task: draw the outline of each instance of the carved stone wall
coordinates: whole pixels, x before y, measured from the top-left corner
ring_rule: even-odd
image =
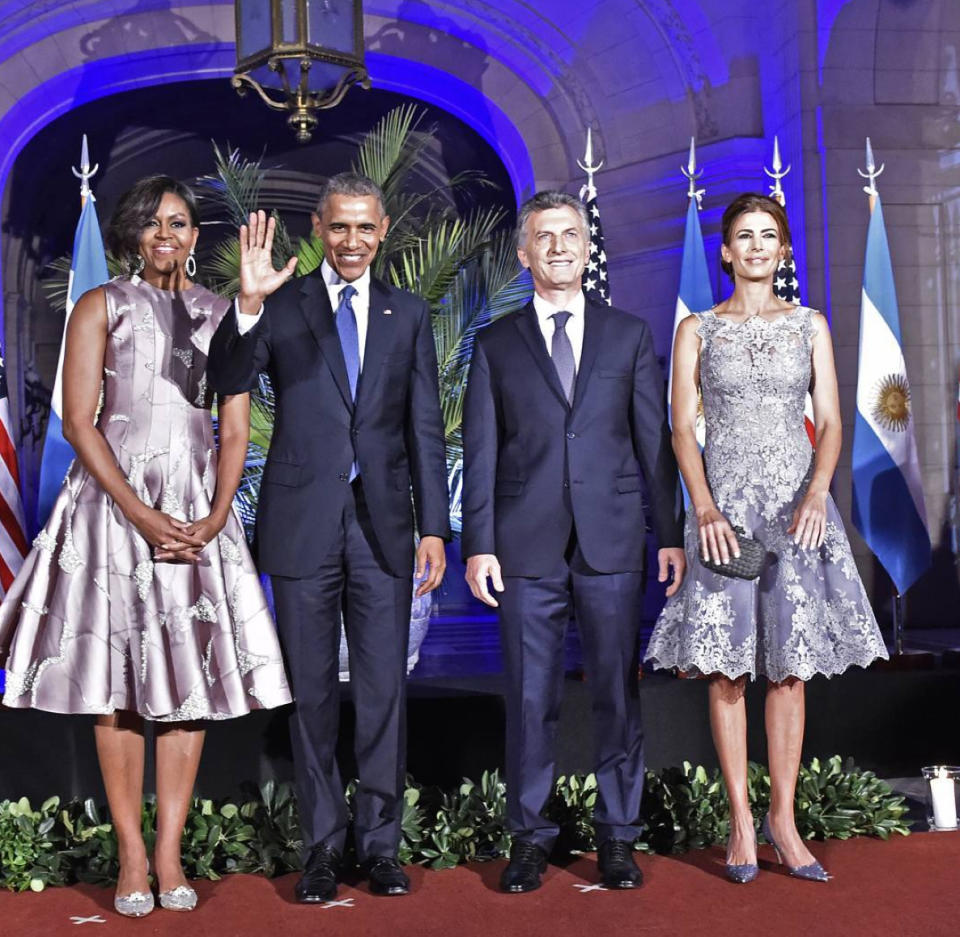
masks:
[[[865,135],[888,167],[880,180],[898,285],[931,528],[935,542],[941,544],[955,469],[956,423],[953,404],[960,340],[957,312],[960,199],[960,5],[954,0],[772,0],[761,7],[741,0],[366,0],[367,59],[375,86],[430,102],[463,120],[495,147],[518,199],[545,185],[579,190],[585,128],[592,127],[603,168],[597,176],[614,299],[652,322],[659,354],[667,355],[679,269],[686,185],[678,170],[695,135],[706,195],[701,216],[710,261],[715,262],[720,212],[734,194],[765,187],[774,133],[792,170],[784,182],[805,299],[832,316],[848,441],[834,487],[843,511],[849,508],[849,442],[856,368],[860,282],[868,215],[859,177]],[[10,203],[10,168],[26,143],[48,122],[95,98],[151,84],[229,76],[234,62],[232,3],[161,0],[49,0],[3,6],[0,15],[0,180],[5,220]],[[35,277],[41,246],[5,228],[0,254],[5,339],[13,386],[21,383],[35,356],[35,342],[20,343],[25,315],[40,329],[49,328],[37,303]],[[936,583],[957,585],[952,561],[944,556]],[[940,618],[915,601],[910,609],[916,622]],[[856,542],[862,570],[872,580],[870,555]],[[263,110],[256,121],[282,120]],[[960,617],[960,602],[954,602],[948,616]],[[718,270],[717,295],[725,288]]]

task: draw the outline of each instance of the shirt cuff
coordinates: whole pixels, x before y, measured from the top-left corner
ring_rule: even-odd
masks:
[[[239,300],[236,299],[234,305],[238,334],[242,336],[248,332],[258,324],[262,317],[264,310],[264,306],[262,303],[256,315],[251,316],[242,314],[239,309]]]

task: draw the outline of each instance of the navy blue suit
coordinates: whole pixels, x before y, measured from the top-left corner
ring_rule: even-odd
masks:
[[[587,299],[585,309],[584,338],[572,405],[568,404],[539,327],[532,304],[491,324],[478,335],[468,382],[464,418],[463,555],[496,554],[501,565],[506,590],[498,596],[507,683],[507,758],[508,818],[513,835],[549,850],[558,828],[540,814],[554,781],[554,745],[563,673],[563,636],[573,611],[580,629],[586,669],[594,696],[599,794],[595,817],[599,839],[634,839],[643,781],[643,736],[635,684],[637,644],[645,553],[645,507],[650,514],[660,547],[682,547],[682,497],[665,414],[663,377],[655,358],[649,328],[643,320]],[[644,505],[644,487],[651,499]]]
[[[357,713],[356,746],[359,777],[355,825],[359,860],[395,853],[399,839],[405,764],[404,683],[414,555],[414,508],[418,534],[450,538],[443,421],[439,400],[436,355],[427,303],[372,278],[363,365],[354,403],[326,286],[318,272],[286,284],[267,300],[261,322],[241,336],[234,315],[226,315],[211,344],[208,375],[218,394],[234,394],[254,389],[261,371],[269,373],[276,398],[274,431],[260,489],[255,544],[259,569],[272,575],[277,620],[296,701],[291,726],[301,819],[306,848],[322,841],[342,851],[347,815],[335,755],[338,720],[338,646],[342,612],[351,656],[351,680]],[[352,463],[359,465],[359,479],[349,482]]]

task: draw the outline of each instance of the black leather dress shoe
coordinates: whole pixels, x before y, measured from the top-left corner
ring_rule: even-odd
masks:
[[[643,881],[643,874],[634,862],[632,844],[626,840],[609,839],[600,845],[598,851],[598,864],[603,886],[612,889],[629,889],[641,887]]]
[[[502,873],[500,883],[502,891],[510,893],[525,893],[538,889],[541,884],[541,877],[547,866],[547,856],[544,850],[532,843],[520,841],[514,841],[511,846],[509,864]]]
[[[390,896],[405,895],[409,893],[410,881],[407,875],[403,872],[395,858],[391,857],[374,857],[363,864],[363,870],[368,880],[371,893],[377,895]]]
[[[305,864],[304,873],[295,886],[295,896],[298,902],[309,903],[320,903],[333,900],[337,892],[336,876],[341,862],[341,856],[335,848],[323,843],[319,843],[313,846]]]

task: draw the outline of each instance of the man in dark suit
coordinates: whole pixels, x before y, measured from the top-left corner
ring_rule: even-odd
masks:
[[[561,192],[539,192],[520,209],[518,258],[532,273],[536,296],[524,309],[504,317],[478,333],[469,376],[464,417],[463,551],[472,594],[499,610],[507,686],[507,813],[512,836],[511,857],[500,884],[507,893],[537,889],[558,828],[541,813],[554,784],[554,746],[562,688],[564,635],[573,610],[580,631],[586,672],[593,695],[599,795],[594,813],[602,883],[611,888],[637,888],[643,879],[632,857],[644,777],[643,738],[636,684],[638,628],[643,585],[645,521],[641,474],[646,482],[659,548],[659,581],[666,581],[672,566],[671,595],[679,587],[685,568],[682,546],[682,498],[663,405],[664,387],[647,326],[643,320],[585,298],[580,286],[589,246],[587,217],[580,201]]]
[[[209,376],[219,394],[240,393],[255,388],[260,371],[268,372],[277,399],[274,432],[260,490],[256,532],[258,567],[271,575],[278,624],[295,699],[291,730],[300,815],[306,851],[305,872],[295,889],[298,901],[319,902],[334,898],[348,817],[335,756],[338,721],[338,654],[341,614],[346,628],[356,720],[355,746],[359,778],[354,817],[357,856],[375,894],[406,894],[410,883],[397,863],[405,777],[405,676],[414,556],[414,525],[411,486],[420,541],[416,556],[419,596],[438,585],[445,567],[444,541],[450,538],[443,421],[439,400],[437,364],[429,310],[424,300],[372,278],[369,267],[389,226],[379,188],[368,178],[347,172],[327,181],[312,221],[323,244],[326,257],[317,273],[289,282],[296,260],[277,272],[271,263],[273,224],[259,211],[241,231],[241,286],[236,315],[226,315],[211,344]]]

